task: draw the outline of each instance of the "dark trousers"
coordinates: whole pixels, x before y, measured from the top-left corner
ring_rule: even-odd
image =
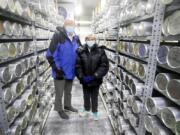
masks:
[[[99,87],[83,87],[84,101],[84,107],[86,111],[90,111],[91,109],[91,105],[92,107],[92,112],[95,113],[93,112],[98,112],[98,99],[99,91]]]

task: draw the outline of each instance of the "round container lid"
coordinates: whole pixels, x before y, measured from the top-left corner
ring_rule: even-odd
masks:
[[[170,81],[167,87],[168,96],[173,99],[176,100],[180,100],[180,80],[176,80],[174,79]]]
[[[157,75],[155,80],[155,84],[158,89],[158,90],[162,91],[166,91],[167,85],[168,87],[169,80],[166,75],[167,74],[161,73]]]
[[[172,48],[171,48],[168,54],[168,65],[172,68],[180,68],[180,47],[174,47]]]

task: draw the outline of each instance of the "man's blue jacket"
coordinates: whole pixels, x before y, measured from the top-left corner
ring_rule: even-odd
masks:
[[[52,76],[54,79],[63,80],[63,79],[68,80],[73,80],[75,77],[75,71],[76,55],[76,51],[78,47],[78,45],[81,45],[80,41],[78,36],[74,36],[72,41],[69,39],[64,28],[58,27],[57,30],[53,36],[49,47],[46,54],[46,57],[49,63],[52,68]]]

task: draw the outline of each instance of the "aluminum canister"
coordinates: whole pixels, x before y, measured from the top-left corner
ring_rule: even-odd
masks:
[[[154,127],[159,125],[160,123],[160,122],[157,118],[156,116],[151,116],[147,115],[145,118],[144,124],[147,131],[151,133],[153,132]]]
[[[11,89],[13,93],[13,94],[16,98],[18,96],[23,92],[24,88],[24,84],[22,80],[19,80],[19,82],[16,82],[11,85]]]
[[[22,113],[26,110],[27,106],[26,100],[20,99],[19,99],[15,101],[15,106],[13,106],[17,109],[15,110],[18,110],[19,113]]]
[[[32,90],[30,89],[28,89],[25,94],[24,96],[27,102],[27,105],[30,106],[33,104],[33,101],[34,99],[32,94]]]
[[[15,63],[17,64],[13,64],[9,65],[9,68],[10,72],[13,76],[13,78],[20,77],[21,76],[23,72],[22,65],[21,63]]]
[[[179,92],[180,84],[180,80],[176,79],[172,79],[168,84],[167,89],[167,93],[170,98],[179,102],[180,100],[180,90]]]
[[[7,112],[7,118],[10,123],[13,121],[16,116],[16,112],[17,112],[15,108],[15,107],[12,106],[8,108],[6,112]]]
[[[6,88],[5,90],[4,88],[3,94],[3,98],[5,102],[5,103],[9,104],[11,101],[13,97],[13,94],[10,88]]]
[[[122,93],[122,97],[123,101],[126,101],[128,96],[130,95],[130,92],[127,90],[123,90]]]
[[[164,21],[162,27],[162,32],[165,36],[169,36],[170,34],[168,32],[168,27],[169,19],[171,18],[167,17]]]
[[[132,108],[133,112],[137,114],[140,113],[142,106],[142,102],[138,100],[135,100],[135,102],[133,102]]]
[[[139,44],[137,43],[135,43],[134,46],[133,54],[136,56],[138,56],[139,48]]]
[[[18,36],[18,33],[19,29],[18,28],[18,24],[14,22],[12,25],[12,32],[14,36]]]
[[[168,25],[167,26],[168,28],[167,29],[169,34],[171,35],[175,35],[180,34],[180,30],[179,26],[180,22],[180,10],[176,11],[169,17]]]
[[[158,50],[157,56],[157,60],[159,64],[167,64],[167,58],[169,51],[170,48],[167,46],[160,46]]]
[[[139,26],[138,36],[150,36],[152,33],[152,22],[141,22]]]
[[[5,30],[3,26],[3,21],[0,21],[0,37],[3,33],[4,35]]]
[[[168,54],[168,58],[167,56],[168,60],[167,62],[168,64],[171,68],[176,68],[174,69],[180,68],[180,47],[175,47],[171,48]]]
[[[148,50],[148,45],[142,43],[139,45],[139,49],[138,56],[141,58],[147,58],[148,56],[149,48]]]
[[[14,0],[8,0],[8,4],[7,9],[12,12],[16,11],[15,10],[15,5]]]
[[[21,135],[22,134],[22,130],[20,125],[16,125],[12,127],[11,126],[10,131],[11,135]]]
[[[26,116],[22,116],[24,117],[17,119],[16,124],[21,125],[21,129],[23,130],[27,128],[28,122],[28,118]]]
[[[132,107],[133,103],[135,100],[134,96],[130,95],[129,95],[127,99],[127,105],[130,107]]]
[[[180,121],[180,109],[175,107],[167,107],[162,110],[161,111],[161,118],[163,122],[168,128],[173,129],[175,128],[177,120],[178,121]]]
[[[8,53],[9,57],[13,57],[11,58],[16,57],[17,53],[17,49],[16,46],[17,44],[13,42],[12,43],[8,43],[8,49],[9,55]]]
[[[132,68],[132,72],[135,74],[139,73],[138,72],[139,67],[139,63],[135,61],[133,61]]]
[[[132,112],[130,108],[125,108],[123,111],[123,113],[124,119],[128,119],[128,117],[131,113],[132,115]]]
[[[8,44],[6,43],[1,43],[0,46],[0,59],[7,59],[9,57],[8,48]]]
[[[139,122],[139,118],[133,114],[131,114],[129,118],[130,122],[133,127],[137,127]]]
[[[149,114],[154,115],[155,115],[162,109],[166,107],[171,105],[169,101],[168,103],[168,100],[162,97],[148,97],[145,104],[146,104],[146,110],[147,110]]]
[[[12,29],[12,24],[8,21],[4,21],[3,24],[3,29],[5,30],[4,33],[5,34],[9,36],[11,36],[13,32]]]
[[[156,76],[155,81],[155,86],[158,90],[163,91],[165,92],[167,89],[169,83],[173,78],[177,78],[177,75],[173,74],[165,73],[160,73]]]
[[[144,85],[141,83],[132,83],[131,87],[131,91],[133,95],[138,96],[142,96],[143,94]]]
[[[146,13],[149,14],[153,13],[155,10],[154,11],[155,8],[156,0],[148,0],[146,7]]]
[[[152,135],[172,135],[172,132],[166,128],[166,127],[162,125],[157,125],[159,126],[156,126],[153,128]]]
[[[139,67],[138,72],[138,76],[143,79],[145,78],[146,74],[146,72],[147,66],[143,64],[140,64]]]
[[[11,75],[9,69],[9,67],[2,67],[4,68],[0,68],[0,78],[3,83],[6,83],[10,81],[11,79]]]
[[[128,122],[124,121],[120,123],[122,124],[120,126],[119,124],[119,129],[120,133],[124,133],[123,132],[130,129],[130,126]]]
[[[180,135],[180,121],[179,121],[177,122],[176,123],[175,129],[176,135]]]
[[[22,16],[23,10],[20,2],[19,1],[15,1],[15,6],[14,4],[15,8],[15,13],[19,15],[20,16]]]
[[[0,8],[1,7],[3,9],[7,8],[8,2],[8,0],[1,0]]]

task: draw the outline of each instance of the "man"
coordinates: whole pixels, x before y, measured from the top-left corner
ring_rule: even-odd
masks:
[[[99,88],[102,83],[103,78],[106,74],[107,73],[109,68],[109,64],[108,59],[103,48],[99,47],[98,46],[96,43],[96,39],[93,35],[89,35],[91,36],[86,37],[86,44],[82,47],[80,47],[77,51],[78,57],[77,55],[76,70],[76,74],[80,82],[83,86],[84,100],[84,109],[80,116],[85,116],[89,114],[90,112],[91,109],[92,111],[94,120],[98,120],[98,100]],[[92,109],[91,107],[92,105]]]
[[[48,50],[46,56],[49,63],[52,68],[52,76],[54,79],[55,89],[56,93],[55,98],[55,104],[54,108],[59,114],[61,118],[65,119],[69,119],[69,117],[65,112],[64,110],[66,110],[74,112],[78,112],[77,109],[73,108],[71,104],[71,95],[73,80],[75,77],[75,72],[76,52],[77,47],[78,49],[78,44],[80,44],[80,41],[78,37],[74,34],[75,29],[75,25],[74,21],[70,20],[65,20],[63,28],[61,27],[57,27],[57,30],[53,36]],[[62,104],[63,92],[64,94],[64,105]]]

